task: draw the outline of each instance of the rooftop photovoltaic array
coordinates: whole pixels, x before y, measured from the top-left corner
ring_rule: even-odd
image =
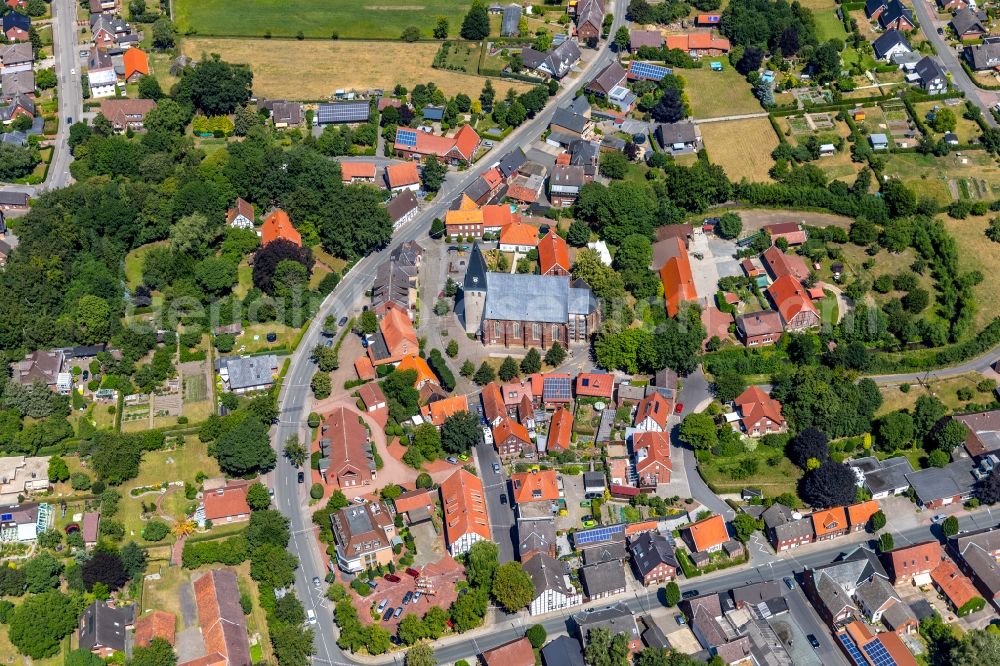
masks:
[[[867,666],[867,662],[855,643],[851,637],[845,633],[839,633],[837,637],[845,649],[855,666]]]
[[[863,649],[875,666],[896,666],[896,662],[880,640],[874,640],[865,645]]]
[[[369,106],[367,101],[357,101],[353,102],[346,102],[331,104],[320,104],[317,111],[317,119],[320,124],[335,123],[364,122],[368,120],[369,116]]]
[[[399,144],[410,147],[415,147],[417,142],[416,132],[413,130],[409,130],[397,129],[396,138],[396,142]]]
[[[634,78],[641,78],[656,81],[663,79],[667,75],[672,73],[672,69],[667,67],[646,62],[638,62],[634,61],[630,64],[629,71]]]
[[[592,544],[624,538],[625,524],[617,524],[615,525],[603,526],[591,529],[578,531],[573,535],[574,543],[578,546],[588,544]]]
[[[559,377],[557,378],[545,378],[543,382],[543,400],[569,400],[571,397],[571,378],[567,377]]]

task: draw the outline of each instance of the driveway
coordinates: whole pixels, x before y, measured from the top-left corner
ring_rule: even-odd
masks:
[[[717,292],[719,277],[740,275],[739,263],[733,256],[736,249],[735,243],[706,234],[696,229],[692,237],[689,249],[696,289],[698,294],[703,297],[709,298]]]

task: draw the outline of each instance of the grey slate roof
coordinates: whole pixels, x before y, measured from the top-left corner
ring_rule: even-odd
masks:
[[[556,528],[553,520],[551,518],[538,520],[517,520],[517,530],[519,546],[519,551],[522,561],[526,554],[534,552],[546,552],[556,543]]]
[[[591,107],[587,98],[583,95],[579,95],[572,100],[565,108],[576,114],[585,115],[590,111]]]
[[[885,32],[876,39],[872,44],[876,58],[883,59],[885,54],[895,47],[902,45],[909,51],[913,50],[904,35],[903,32],[894,29]]]
[[[874,576],[858,585],[855,594],[858,601],[862,603],[864,607],[872,611],[876,611],[881,608],[891,599],[901,601],[890,583],[879,576]]]
[[[590,305],[596,305],[596,300],[587,290],[571,289],[567,276],[547,276],[522,274],[488,273],[488,287],[484,318],[488,319],[522,321],[533,321],[547,323],[566,323],[570,314],[585,314],[592,311]]]
[[[526,157],[523,151],[520,147],[516,147],[502,157],[497,167],[501,174],[505,179],[510,178],[526,161]]]
[[[549,589],[569,597],[577,593],[566,583],[566,567],[562,562],[544,553],[539,553],[530,558],[522,567],[531,579],[534,585],[536,598]]]
[[[514,36],[519,33],[518,26],[522,11],[521,7],[515,4],[511,4],[503,8],[501,27],[501,36]]]
[[[33,71],[29,70],[28,71],[4,73],[0,85],[3,97],[8,98],[18,94],[32,94],[35,90],[35,77]]]
[[[96,647],[106,647],[116,651],[124,652],[126,647],[126,627],[135,623],[135,604],[117,608],[109,607],[105,601],[95,601],[84,610],[78,625],[79,647],[90,650]]]
[[[986,26],[987,16],[980,12],[967,7],[958,11],[952,18],[951,23],[958,35],[971,34],[976,33],[983,34],[987,32]]]
[[[975,479],[971,473],[974,465],[971,459],[965,458],[951,463],[942,468],[934,467],[913,472],[905,475],[921,503],[928,503],[934,500],[970,494],[975,484]]]
[[[524,47],[521,52],[521,56],[522,62],[527,69],[536,69],[544,63],[548,55],[547,53],[536,50],[530,47]]]
[[[587,565],[610,561],[621,562],[627,555],[626,545],[624,541],[611,541],[588,547],[582,550],[583,556],[584,564]]]
[[[220,367],[225,367],[228,371],[230,388],[234,390],[248,388],[273,383],[272,370],[278,367],[277,357],[272,354],[259,356],[243,357],[226,357],[219,361]]]
[[[0,46],[0,62],[6,67],[26,63],[30,63],[34,61],[33,51],[30,42],[18,42],[12,44]]]
[[[569,71],[581,58],[581,53],[575,40],[570,39],[563,42],[551,50],[541,67],[555,77],[560,78],[566,75]]]
[[[930,56],[926,56],[916,64],[914,71],[920,78],[922,85],[926,86],[935,80],[939,79],[946,82],[947,80],[946,75],[940,64],[936,60]]]
[[[903,602],[892,603],[883,613],[882,620],[890,629],[895,631],[899,628],[912,623],[920,623],[916,615],[909,605]]]
[[[630,540],[629,547],[633,562],[640,576],[644,577],[651,571],[661,564],[666,564],[675,568],[679,567],[674,550],[669,541],[664,535],[646,532]]]
[[[402,191],[386,204],[386,208],[391,220],[395,223],[419,205],[414,193],[411,190],[407,189]]]
[[[585,666],[585,663],[579,642],[571,637],[564,635],[552,640],[541,649],[542,658],[545,666]]]
[[[617,60],[613,60],[587,85],[587,89],[602,94],[607,95],[614,87],[622,82],[626,76],[626,71]]]
[[[990,38],[986,38],[982,44],[972,45],[965,47],[964,52],[964,56],[970,64],[974,70],[983,70],[992,68],[1000,65],[1000,42],[994,41]]]
[[[550,124],[557,125],[563,128],[579,133],[583,132],[588,121],[585,117],[574,112],[564,107],[560,107],[556,109]]]
[[[622,633],[626,634],[630,640],[638,640],[640,636],[635,616],[624,603],[620,602],[603,608],[591,609],[575,614],[573,618],[577,626],[583,645],[587,645],[589,632],[597,628],[607,628],[613,636]]]
[[[914,22],[912,10],[904,5],[900,0],[889,0],[885,4],[886,8],[879,17],[879,24],[884,27],[897,20],[903,18],[912,25]]]
[[[914,471],[908,459],[902,456],[898,456],[882,461],[880,469],[865,474],[865,483],[870,493],[875,494],[894,490],[908,485],[906,475]]]
[[[659,124],[656,130],[656,134],[662,146],[668,146],[677,143],[694,143],[697,139],[697,135],[695,125],[689,121],[684,122]]]
[[[624,569],[618,561],[608,561],[592,565],[582,567],[579,573],[586,595],[592,598],[599,595],[611,593],[626,589],[626,579]]]
[[[845,608],[856,608],[850,594],[863,582],[874,576],[878,576],[888,580],[888,575],[875,554],[866,548],[858,547],[852,551],[840,557],[832,563],[814,568],[812,574],[819,597],[832,616],[836,616]]]
[[[475,241],[469,258],[468,265],[464,280],[463,287],[463,291],[485,291],[487,288],[487,277],[488,271],[486,263],[479,246]]]
[[[991,554],[1000,549],[1000,530],[993,528],[960,535],[951,539],[949,543],[950,547],[959,554],[980,584],[995,595],[1000,592],[1000,566]]]

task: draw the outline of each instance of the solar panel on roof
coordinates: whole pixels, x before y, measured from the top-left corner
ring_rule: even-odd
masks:
[[[546,400],[569,400],[571,397],[571,379],[567,377],[563,378],[545,378],[543,381],[543,398]]]
[[[317,112],[318,123],[322,124],[344,122],[363,122],[368,120],[369,116],[369,109],[368,102],[361,101],[332,104],[323,104],[319,105]]]
[[[591,544],[613,540],[617,537],[624,534],[625,526],[621,524],[597,527],[592,529],[579,531],[574,534],[574,541],[577,546],[585,544]]]
[[[630,71],[634,77],[644,78],[651,80],[658,81],[668,74],[672,73],[672,69],[670,68],[646,62],[639,62],[633,61],[630,65]]]
[[[5,513],[1,515],[0,516],[0,521],[8,521],[12,520],[12,514],[10,513]]]
[[[867,662],[855,643],[851,637],[845,633],[840,633],[836,636],[844,647],[855,666],[867,666]]]
[[[396,143],[410,147],[415,147],[417,143],[417,138],[415,130],[409,130],[397,129],[396,136]]]
[[[866,644],[863,648],[864,652],[868,655],[875,666],[896,666],[896,662],[889,653],[882,642],[876,639]]]

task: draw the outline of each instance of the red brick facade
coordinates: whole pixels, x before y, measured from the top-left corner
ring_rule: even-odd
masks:
[[[547,349],[556,341],[564,347],[571,344],[587,342],[590,334],[596,331],[600,323],[600,314],[596,311],[588,315],[573,315],[571,324],[558,324],[522,321],[483,320],[482,339],[484,344],[526,348],[535,347]]]

